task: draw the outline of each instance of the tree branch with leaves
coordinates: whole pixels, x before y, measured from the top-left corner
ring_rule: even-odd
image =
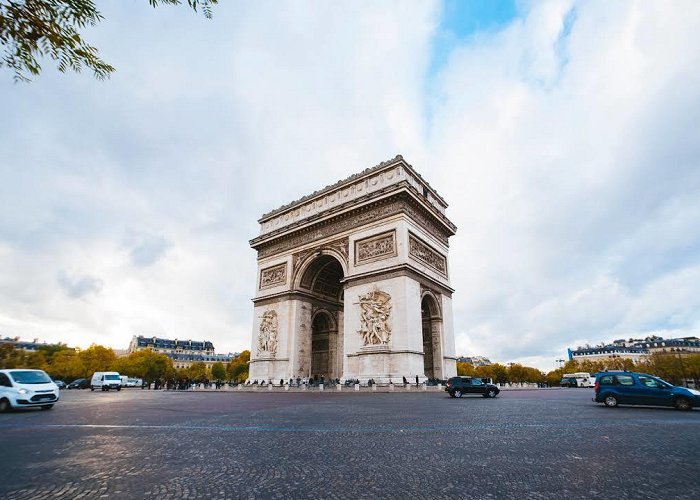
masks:
[[[39,75],[41,71],[40,59],[49,58],[56,61],[59,72],[73,71],[80,73],[84,67],[91,70],[96,78],[102,80],[108,78],[116,69],[99,57],[98,49],[86,41],[80,33],[87,27],[96,25],[104,19],[95,5],[94,0],[0,0],[0,41],[3,51],[0,67],[6,67],[13,71],[15,81],[29,81],[31,76]],[[200,10],[206,18],[212,18],[212,6],[218,3],[218,0],[186,0],[187,5],[195,11]],[[155,7],[161,4],[178,5],[185,2],[181,0],[148,0],[151,6]]]

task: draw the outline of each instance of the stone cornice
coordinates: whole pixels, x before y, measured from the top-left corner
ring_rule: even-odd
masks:
[[[257,250],[259,259],[281,252],[286,248],[293,248],[302,244],[332,236],[399,213],[404,213],[445,245],[449,245],[448,238],[456,233],[456,227],[445,216],[421,200],[421,195],[411,186],[406,183],[392,185],[382,196],[367,201],[355,200],[346,206],[338,207],[327,214],[313,216],[305,220],[250,240],[250,245]]]
[[[339,182],[266,214],[260,220],[260,236],[256,239],[288,230],[313,221],[328,214],[355,206],[401,187],[408,188],[418,195],[422,202],[440,218],[446,219],[445,214],[447,204],[412,167],[399,156],[392,160],[380,164],[361,173]]]
[[[445,208],[448,206],[446,202],[414,168],[404,160],[400,154],[392,159],[382,162],[359,173],[354,174],[331,185],[325,187],[301,198],[280,207],[262,215],[258,222],[262,223],[277,215],[315,198],[318,198],[344,186],[362,179],[382,170],[398,164],[401,164],[424,184],[429,189],[431,193]]]

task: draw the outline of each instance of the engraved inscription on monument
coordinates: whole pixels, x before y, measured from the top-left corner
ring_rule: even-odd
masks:
[[[260,289],[286,283],[286,278],[287,264],[283,263],[266,269],[261,270],[260,281]]]
[[[265,355],[273,357],[275,356],[277,348],[277,342],[278,326],[277,313],[273,310],[265,312],[262,316],[259,330],[258,343],[258,355],[265,356]]]
[[[426,244],[421,241],[411,233],[409,231],[409,256],[433,269],[445,277],[447,276],[447,271],[446,258],[442,255],[432,249]]]
[[[361,321],[361,328],[359,332],[363,346],[384,345],[388,344],[391,334],[391,329],[389,321],[391,310],[391,296],[387,293],[376,289],[368,293],[359,296],[359,300]]]
[[[356,241],[355,244],[355,265],[358,265],[378,260],[396,256],[396,234],[394,230],[386,233]]]

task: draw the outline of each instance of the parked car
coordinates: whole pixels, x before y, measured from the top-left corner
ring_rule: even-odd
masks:
[[[64,381],[58,380],[54,380],[54,382],[60,390],[61,389],[65,389],[66,387],[66,385]]]
[[[31,369],[5,369],[0,371],[0,412],[9,410],[13,408],[30,407],[40,407],[44,410],[50,410],[59,399],[59,388],[44,371]]]
[[[84,378],[80,378],[73,381],[69,384],[68,384],[66,388],[70,390],[71,389],[86,389],[90,387],[90,381]]]
[[[500,391],[496,385],[488,383],[484,383],[481,379],[470,377],[452,377],[447,382],[445,390],[453,398],[460,398],[464,395],[477,394],[487,398],[494,398]]]
[[[700,391],[683,387],[675,386],[659,378],[643,373],[618,371],[614,372],[602,372],[597,375],[595,386],[595,402],[602,403],[609,407],[616,407],[621,404],[661,406],[670,406],[682,410],[689,410],[695,406],[700,406]]]
[[[90,383],[90,388],[93,392],[97,387],[103,391],[108,391],[111,389],[121,390],[121,378],[119,372],[95,372],[92,377]]]
[[[566,377],[562,379],[560,383],[560,387],[578,387],[577,381],[576,378],[572,377]]]

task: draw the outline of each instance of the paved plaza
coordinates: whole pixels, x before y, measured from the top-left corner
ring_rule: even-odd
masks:
[[[609,409],[591,402],[592,389],[503,391],[496,399],[471,398],[453,399],[439,392],[248,393],[232,391],[170,392],[133,389],[116,392],[63,391],[61,400],[52,411],[22,411],[0,414],[0,498],[404,498],[700,498],[700,412],[632,407]]]

